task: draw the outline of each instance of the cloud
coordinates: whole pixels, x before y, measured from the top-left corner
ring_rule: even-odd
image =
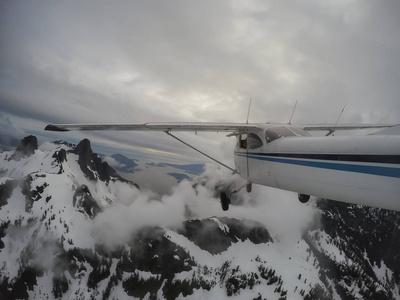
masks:
[[[400,42],[395,38],[400,24],[396,12],[397,1],[387,1],[378,5],[361,1],[315,1],[298,3],[246,1],[206,1],[163,3],[154,1],[138,2],[121,1],[117,5],[102,1],[48,3],[42,0],[37,3],[6,1],[0,13],[0,38],[8,42],[0,44],[0,108],[4,113],[36,120],[41,127],[48,123],[183,121],[211,121],[244,122],[246,118],[248,98],[254,98],[249,121],[256,122],[276,121],[287,122],[296,99],[299,103],[293,119],[293,123],[334,123],[342,107],[348,104],[340,121],[344,123],[363,122],[367,123],[398,122],[400,113],[398,75]],[[162,137],[140,133],[133,135],[122,133],[68,133],[68,137],[80,139],[86,136],[93,140],[111,140],[127,147],[134,142],[138,147],[163,150],[190,156],[179,144]],[[18,126],[26,130],[26,125],[19,121]]]
[[[119,162],[112,157],[110,156],[105,156],[103,160],[107,162],[112,168],[121,168],[126,167],[126,165]]]
[[[146,226],[178,227],[189,218],[207,218],[215,216],[226,216],[241,219],[255,220],[265,225],[274,239],[290,243],[296,243],[306,228],[319,219],[312,202],[306,205],[299,203],[296,194],[255,185],[252,193],[248,194],[244,191],[237,194],[234,199],[229,211],[223,213],[219,201],[219,194],[215,192],[223,185],[233,188],[244,182],[240,177],[231,175],[229,171],[224,170],[213,165],[208,165],[202,175],[198,177],[196,181],[190,182],[185,180],[173,187],[171,193],[155,199],[151,192],[143,192],[122,183],[117,189],[116,202],[107,208],[94,219],[93,234],[97,240],[111,247],[128,240],[140,229]]]
[[[119,244],[127,241],[139,230],[147,226],[170,226],[177,225],[184,220],[185,198],[187,190],[184,186],[171,195],[165,196],[160,200],[152,199],[152,192],[140,192],[132,187],[130,190],[126,188],[116,195],[118,201],[106,209],[95,218],[94,223],[94,236],[100,241],[110,246]]]
[[[2,113],[0,113],[0,150],[6,151],[14,149],[18,146],[21,138],[23,137],[24,133],[21,129],[17,128],[12,122],[10,117]]]

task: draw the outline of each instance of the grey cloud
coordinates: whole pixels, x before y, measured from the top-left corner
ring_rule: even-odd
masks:
[[[24,132],[23,131],[15,127],[11,119],[7,116],[2,113],[0,113],[0,150],[5,151],[11,150],[17,148],[15,147],[19,145],[20,139],[22,136],[23,138]]]
[[[147,1],[121,1],[117,3],[104,1],[68,2],[23,2],[5,1],[0,12],[0,39],[5,42],[0,43],[0,108],[4,113],[35,119],[41,122],[125,122],[172,121],[215,121],[244,122],[246,118],[248,99],[253,98],[250,121],[257,122],[275,121],[288,122],[295,101],[300,100],[293,121],[301,123],[335,122],[342,107],[348,104],[340,121],[347,123],[364,122],[368,123],[399,122],[400,111],[399,60],[400,41],[396,38],[399,25],[396,0],[382,3],[314,1],[310,2],[204,1],[181,1],[169,2]],[[127,143],[130,136],[120,133],[97,135]],[[180,152],[182,147],[163,140],[161,150]],[[140,136],[140,146],[157,147],[153,137]]]

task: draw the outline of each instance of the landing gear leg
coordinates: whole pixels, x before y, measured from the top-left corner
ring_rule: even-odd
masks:
[[[226,193],[227,192],[221,192],[220,196],[220,200],[221,206],[223,211],[227,211],[229,209],[230,199]]]

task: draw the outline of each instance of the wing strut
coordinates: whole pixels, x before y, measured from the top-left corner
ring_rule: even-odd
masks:
[[[234,169],[219,161],[205,153],[189,144],[182,140],[177,137],[169,132],[170,131],[166,131],[166,135],[167,134],[175,139],[189,147],[203,155],[230,170],[235,174],[236,172],[238,175],[238,171]]]

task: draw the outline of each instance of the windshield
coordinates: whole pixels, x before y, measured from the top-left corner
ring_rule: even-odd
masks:
[[[267,129],[265,133],[265,137],[268,144],[269,143],[273,141],[282,137],[295,136],[296,136],[296,134],[287,128],[282,126],[278,127],[275,127]]]
[[[301,136],[310,136],[310,134],[302,129],[297,127],[290,127],[290,130],[293,131],[296,135]]]

